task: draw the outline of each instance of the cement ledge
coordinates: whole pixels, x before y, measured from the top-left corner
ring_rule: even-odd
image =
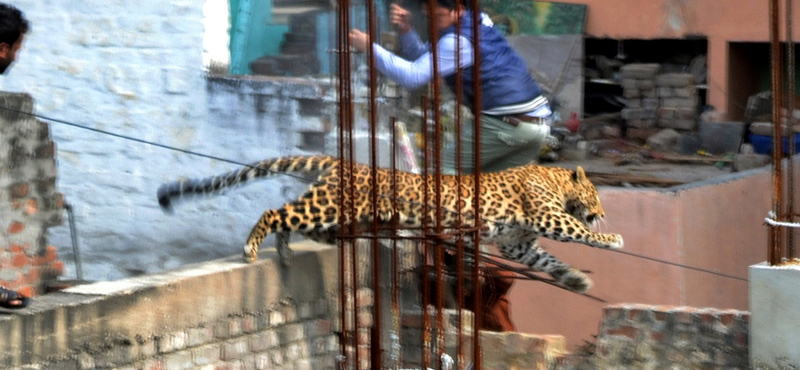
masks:
[[[332,300],[337,291],[338,248],[309,241],[303,241],[290,245],[294,253],[293,265],[303,268],[285,268],[280,264],[277,253],[271,248],[262,251],[257,262],[250,264],[242,262],[240,255],[186,266],[169,272],[78,286],[35,298],[28,308],[12,311],[0,310],[0,356],[0,367],[15,366],[51,359],[65,358],[76,350],[98,341],[131,340],[146,338],[184,328],[197,326],[233,315],[265,311],[288,299],[297,302],[318,301],[322,296]]]

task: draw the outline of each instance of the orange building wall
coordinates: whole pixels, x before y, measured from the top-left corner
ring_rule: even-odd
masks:
[[[768,230],[763,221],[771,206],[771,173],[768,167],[748,173],[725,177],[672,191],[640,189],[600,188],[601,200],[607,216],[598,231],[621,233],[626,243],[621,253],[543,239],[542,245],[559,258],[577,268],[590,270],[595,285],[588,293],[606,301],[601,302],[537,282],[519,281],[511,288],[511,316],[519,331],[540,334],[560,334],[566,336],[571,347],[590,341],[597,332],[604,306],[621,303],[726,308],[748,310],[748,266],[765,261],[767,257]],[[725,276],[694,270],[679,265],[711,271]]]
[[[683,38],[689,36],[705,36],[708,41],[708,91],[707,102],[717,108],[720,112],[725,113],[728,106],[728,42],[769,42],[769,1],[735,0],[695,0],[689,1],[671,0],[559,0],[557,2],[584,4],[588,5],[585,34],[591,37],[621,39]],[[792,40],[800,40],[800,6],[793,7],[793,21]],[[781,37],[785,40],[785,28],[783,11],[785,7],[784,1],[780,1],[781,17]]]

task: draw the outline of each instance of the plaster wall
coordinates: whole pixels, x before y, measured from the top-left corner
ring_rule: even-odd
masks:
[[[511,311],[518,330],[543,334],[554,333],[565,335],[572,347],[591,340],[597,329],[596,323],[601,319],[603,305],[624,302],[635,302],[644,304],[703,307],[748,310],[748,266],[764,261],[767,257],[768,230],[764,225],[764,218],[771,207],[771,171],[769,167],[725,176],[709,181],[663,190],[607,188],[599,188],[606,217],[599,230],[622,233],[626,246],[619,252],[589,248],[582,245],[558,243],[546,239],[542,244],[557,256],[578,268],[592,271],[595,285],[588,293],[606,301],[605,303],[533,282],[520,281],[511,289]]]
[[[632,39],[683,38],[697,36],[706,37],[708,41],[708,102],[724,114],[729,106],[729,42],[769,42],[769,1],[733,1],[699,0],[692,1],[666,0],[639,1],[633,0],[565,0],[559,2],[587,4],[588,8],[585,33],[589,36],[601,38]],[[780,1],[781,17],[780,31],[782,40],[786,39],[786,30],[784,17],[785,1]],[[800,24],[794,21],[792,31],[795,41],[800,33]],[[793,20],[800,18],[800,10],[795,5],[792,16]],[[769,55],[764,55],[765,60],[769,60]],[[743,106],[747,102],[736,102]]]
[[[155,195],[159,184],[188,177],[206,177],[237,168],[237,163],[248,163],[274,156],[303,153],[295,147],[298,131],[318,122],[301,117],[302,100],[324,102],[326,93],[317,83],[267,80],[208,79],[203,70],[204,0],[98,0],[76,1],[21,0],[12,2],[24,12],[32,26],[13,68],[0,78],[0,90],[29,93],[34,99],[34,112],[60,121],[47,120],[57,152],[57,186],[74,210],[84,272],[86,280],[110,280],[158,271],[238,253],[251,226],[265,208],[279,206],[306,186],[290,179],[278,179],[237,192],[235,196],[182,208],[173,216],[165,215],[158,207]],[[59,257],[67,263],[64,278],[74,278],[76,271],[68,224],[49,229],[49,243],[57,247]]]

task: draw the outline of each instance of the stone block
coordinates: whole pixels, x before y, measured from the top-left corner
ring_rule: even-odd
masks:
[[[665,129],[651,136],[647,140],[647,145],[653,149],[657,151],[664,152],[677,152],[677,142],[681,134],[674,130],[670,129]]]
[[[666,128],[682,130],[695,130],[697,126],[697,120],[665,119],[658,119],[658,127],[662,128]]]
[[[656,114],[656,110],[652,109],[639,108],[635,109],[631,108],[626,108],[621,111],[621,115],[624,120],[629,120],[653,119],[657,118]]]
[[[620,74],[623,78],[644,79],[652,79],[656,77],[660,70],[661,66],[660,64],[652,63],[635,63],[622,66],[620,69]]]
[[[629,90],[623,90],[623,97],[629,99],[634,98],[638,98],[642,97],[642,91],[637,89],[631,89]]]
[[[625,78],[620,81],[620,86],[621,86],[623,90],[627,91],[628,90],[638,90],[639,88],[639,80],[631,78]]]
[[[675,97],[686,98],[693,98],[697,96],[697,91],[695,87],[693,86],[688,86],[686,87],[677,87],[673,88],[673,92]]]
[[[743,122],[701,122],[699,125],[699,133],[702,143],[702,149],[714,154],[719,154],[738,153],[745,134],[745,126]]]
[[[767,155],[753,153],[751,154],[739,154],[735,155],[733,160],[732,167],[734,172],[738,172],[747,170],[757,168],[763,167],[771,164],[771,156]]]
[[[673,88],[660,86],[661,87],[657,87],[656,91],[658,97],[666,98],[675,97],[674,93]]]
[[[653,90],[656,88],[654,80],[650,79],[646,79],[644,80],[638,80],[638,87],[640,90],[647,91]]]
[[[664,73],[666,74],[661,74],[656,77],[655,80],[657,86],[676,87],[680,87],[693,86],[696,84],[694,75],[687,73]]]
[[[669,120],[676,119],[676,115],[675,108],[663,107],[657,109],[657,117],[660,119],[665,119]]]
[[[643,102],[641,98],[629,98],[628,100],[627,98],[625,104],[626,108],[634,108],[634,109],[643,107]]]
[[[659,99],[655,98],[642,98],[642,107],[648,109],[652,109],[654,110],[659,108],[660,104],[660,103]]]
[[[695,98],[685,98],[672,97],[668,98],[661,98],[661,107],[684,108],[692,108],[696,109],[698,104],[697,99]]]
[[[602,135],[603,137],[610,138],[620,138],[622,135],[622,131],[620,127],[616,125],[606,125],[601,128]]]

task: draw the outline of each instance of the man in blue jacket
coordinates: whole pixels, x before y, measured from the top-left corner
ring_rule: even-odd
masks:
[[[530,74],[523,59],[511,47],[486,14],[480,14],[479,38],[480,48],[480,72],[478,77],[481,91],[481,158],[480,169],[484,172],[492,172],[536,161],[542,145],[550,132],[549,125],[550,107],[541,87]],[[476,103],[473,80],[474,56],[473,16],[467,0],[422,0],[423,12],[430,8],[426,1],[436,1],[433,14],[429,15],[438,33],[436,64],[439,72],[452,91],[456,92],[456,74],[461,74],[463,95],[461,101],[474,111]],[[424,44],[412,26],[410,12],[393,3],[390,9],[390,20],[398,29],[401,49],[399,57],[376,44],[372,45],[378,70],[405,88],[417,89],[433,81],[433,58],[429,44]],[[463,173],[472,173],[475,168],[473,161],[474,136],[473,123],[462,120],[461,152]],[[445,173],[456,174],[455,142],[445,142],[442,160]],[[349,37],[351,44],[356,50],[365,51],[368,46],[368,35],[358,30],[351,30]]]
[[[542,89],[528,71],[524,61],[511,47],[486,14],[480,14],[479,36],[480,62],[481,115],[479,119],[481,130],[481,156],[480,171],[492,172],[536,161],[542,145],[549,136],[551,111]],[[438,33],[436,62],[439,73],[453,92],[457,92],[456,75],[461,74],[463,95],[461,101],[474,111],[475,106],[474,75],[473,15],[468,0],[422,0],[423,11],[427,12],[431,1],[435,1],[433,14],[428,14]],[[380,72],[407,89],[417,89],[433,81],[433,57],[428,44],[424,44],[412,26],[410,12],[393,3],[390,9],[390,21],[399,29],[400,57],[375,44],[371,46]],[[507,294],[514,280],[514,272],[484,266],[484,275],[480,284],[485,303],[483,322],[487,331],[514,331],[515,327],[510,318],[510,307]],[[461,138],[461,172],[474,173],[474,123],[462,119]],[[457,174],[455,141],[445,142],[442,158],[443,174]],[[353,29],[349,35],[351,45],[358,51],[366,51],[369,46],[367,33]],[[467,299],[468,310],[472,300]]]

